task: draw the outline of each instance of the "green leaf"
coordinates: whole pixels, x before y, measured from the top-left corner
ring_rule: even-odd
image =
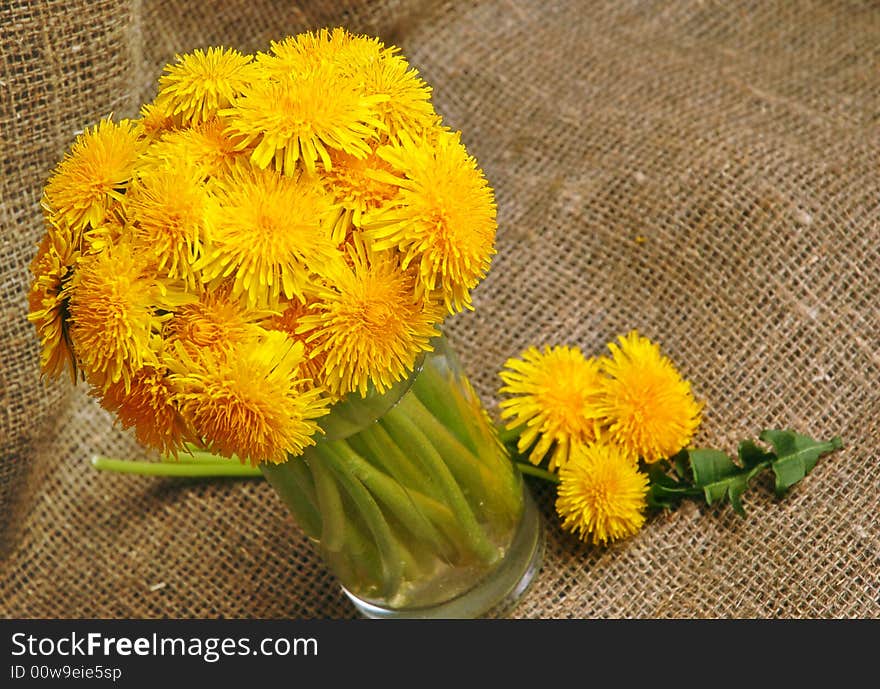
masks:
[[[829,452],[842,448],[842,440],[837,436],[826,442],[817,441],[809,437],[790,430],[772,430],[764,430],[759,436],[761,440],[773,446],[776,452],[776,457],[771,463],[771,467],[775,475],[775,489],[778,496],[783,495],[788,489],[806,476],[815,466],[821,456]]]
[[[728,500],[737,514],[744,515],[742,497],[754,477],[769,468],[774,472],[776,479],[776,493],[780,496],[812,470],[822,455],[842,447],[841,439],[836,437],[827,442],[820,442],[790,430],[764,430],[758,438],[773,447],[775,452],[768,451],[749,439],[738,444],[738,463],[723,452],[713,449],[694,449],[685,451],[690,462],[694,486],[701,489],[708,504],[713,505]],[[658,481],[657,491],[661,499],[670,491]],[[673,458],[680,462],[679,454]],[[676,488],[681,493],[681,487]]]
[[[768,466],[768,454],[752,443],[747,441],[740,444],[739,453],[741,465],[736,464],[730,457],[721,451],[710,449],[696,449],[689,452],[695,485],[703,489],[706,501],[710,505],[728,500],[736,512],[742,516],[746,515],[740,498],[747,489],[752,478]]]
[[[649,490],[647,496],[648,505],[657,508],[675,508],[684,497],[702,494],[700,490],[693,487],[686,481],[679,480],[667,473],[669,466],[666,462],[658,462],[647,465],[645,469],[649,478]],[[687,454],[684,450],[683,461],[687,460]],[[673,469],[677,470],[673,464]]]
[[[740,468],[732,461],[728,455],[721,451],[713,449],[694,449],[689,451],[689,456],[695,484],[699,486],[706,486],[739,472]]]
[[[738,454],[741,465],[745,468],[750,469],[763,463],[770,461],[774,458],[773,454],[763,449],[751,440],[745,440],[740,443],[738,449]]]
[[[680,481],[688,479],[688,470],[689,454],[687,449],[683,449],[668,460],[672,467],[677,477]]]

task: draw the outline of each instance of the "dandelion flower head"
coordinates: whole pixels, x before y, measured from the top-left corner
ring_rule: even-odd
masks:
[[[639,457],[650,463],[672,456],[688,444],[700,424],[702,406],[694,399],[689,382],[683,379],[670,360],[662,354],[657,344],[633,331],[609,345],[612,357],[603,359],[602,368],[607,377],[603,384],[604,394],[600,410],[606,421],[609,439],[627,450],[634,459]]]
[[[121,380],[128,390],[133,375],[142,365],[156,361],[150,342],[152,336],[161,326],[157,305],[159,287],[155,279],[149,275],[144,263],[132,250],[129,244],[122,244],[82,261],[72,278],[69,290],[69,332],[79,364],[95,387],[102,390]]]
[[[174,118],[154,103],[147,103],[142,106],[139,113],[139,118],[134,121],[136,130],[141,136],[149,141],[155,140],[160,137],[165,133],[174,129]]]
[[[562,521],[563,528],[576,534],[583,540],[597,545],[612,542],[635,534],[644,525],[648,482],[648,476],[639,470],[622,449],[613,445],[595,443],[578,447],[569,460],[559,471],[560,482],[557,495],[556,509]]]
[[[355,391],[365,396],[371,382],[379,393],[383,392],[413,369],[417,356],[431,349],[429,342],[437,333],[435,326],[440,316],[440,306],[414,296],[413,276],[400,268],[392,255],[368,251],[362,243],[356,243],[348,249],[351,266],[341,265],[333,277],[333,285],[318,293],[313,314],[302,316],[300,329],[313,330],[307,341],[325,358],[325,383],[334,394],[343,395]]]
[[[382,180],[399,187],[399,193],[390,203],[367,215],[364,220],[364,229],[376,249],[397,249],[404,255],[403,265],[418,265],[421,288],[428,293],[437,292],[451,314],[471,307],[470,292],[486,274],[495,251],[496,209],[492,192],[482,174],[461,143],[458,135],[442,132],[433,139],[406,140],[402,143],[379,147],[378,155],[388,161],[401,174],[382,176]]]
[[[337,78],[333,65],[328,65],[309,71],[287,75],[276,80],[257,80],[244,90],[230,108],[219,111],[229,122],[227,132],[241,140],[240,149],[253,147],[250,158],[254,165],[262,169],[269,167],[289,175],[295,174],[299,164],[313,174],[319,161],[325,169],[331,168],[330,152],[335,149],[359,157],[369,155],[370,148],[366,141],[382,126],[376,117],[375,105],[383,98],[364,96],[350,80]]]
[[[367,212],[381,208],[392,201],[397,193],[398,187],[382,178],[393,172],[391,166],[373,152],[365,158],[359,158],[340,152],[331,155],[332,168],[323,173],[322,178],[324,184],[341,210],[334,234],[335,241],[342,242],[354,228],[360,229],[363,224],[363,215]]]
[[[103,391],[98,391],[102,406],[117,416],[123,428],[134,428],[137,439],[146,446],[153,447],[167,454],[176,454],[186,441],[192,441],[185,421],[180,413],[177,395],[171,383],[168,370],[162,366],[145,365],[132,376],[127,388],[122,380],[112,383]]]
[[[59,252],[50,235],[46,234],[31,265],[31,272],[35,275],[28,294],[29,308],[28,319],[35,325],[40,340],[42,370],[52,378],[56,378],[62,375],[65,368],[69,370],[74,381],[76,374],[76,362],[69,337],[67,316],[69,295],[66,288],[73,273],[73,264],[77,258],[69,252]]]
[[[340,28],[330,31],[326,29],[302,34],[271,43],[271,52],[256,55],[256,63],[263,73],[279,81],[291,76],[330,70],[336,75],[339,82],[347,82],[361,95],[370,99],[376,114],[377,129],[374,136],[396,138],[399,132],[418,134],[439,124],[439,120],[430,101],[431,89],[401,55],[396,47],[387,47],[375,37],[352,34]]]
[[[195,284],[194,262],[200,255],[205,237],[204,218],[209,195],[196,170],[186,165],[169,165],[149,169],[132,187],[126,198],[126,209],[134,224],[134,241],[138,243],[141,252],[155,262],[157,270],[164,276],[184,279],[191,285]]]
[[[73,144],[69,152],[53,171],[44,190],[43,204],[49,216],[59,216],[63,222],[75,231],[80,232],[88,227],[97,227],[102,221],[113,202],[122,198],[125,188],[131,179],[136,161],[143,149],[143,144],[138,138],[136,129],[130,120],[123,120],[117,124],[106,118],[82,133]]]
[[[237,142],[226,134],[224,122],[218,118],[213,118],[193,127],[168,132],[150,146],[143,157],[143,167],[169,167],[184,166],[197,171],[202,179],[221,178],[228,174],[242,154],[236,147]]]
[[[311,337],[314,331],[307,325],[303,326],[303,318],[308,315],[314,314],[313,301],[301,302],[297,298],[279,304],[278,311],[274,312],[262,322],[262,326],[268,329],[283,331],[292,340],[299,342],[303,345],[304,355],[300,367],[302,377],[310,380],[313,384],[323,386],[325,382],[326,360],[326,353],[318,350],[314,341]]]
[[[327,403],[318,390],[304,385],[298,372],[303,355],[302,344],[290,341],[282,332],[271,331],[263,339],[236,346],[230,346],[217,352],[209,349],[201,350],[198,359],[183,358],[173,364],[172,383],[176,388],[182,414],[190,425],[192,433],[211,451],[227,457],[234,455],[254,465],[263,461],[281,463],[287,460],[289,454],[299,455],[306,446],[313,444],[318,427],[315,420],[327,412]]]
[[[248,309],[242,301],[231,296],[231,286],[228,282],[213,290],[203,289],[199,291],[197,299],[179,306],[163,325],[163,337],[170,347],[181,347],[191,356],[196,356],[198,351],[204,349],[216,349],[252,341],[264,333],[259,324],[264,319],[270,316],[273,312]]]
[[[527,348],[519,358],[509,358],[500,374],[504,384],[500,391],[511,396],[500,403],[502,418],[508,419],[507,425],[509,429],[525,426],[518,440],[518,451],[523,454],[529,451],[529,460],[537,465],[549,454],[549,467],[551,471],[566,465],[574,447],[596,441],[601,418],[598,408],[602,387],[602,375],[597,360],[585,357],[578,347],[548,346],[542,352],[535,347]]]
[[[249,84],[253,76],[251,56],[242,54],[236,50],[212,47],[206,50],[197,49],[189,54],[178,56],[176,62],[165,67],[165,73],[159,78],[159,91],[155,101],[156,108],[161,112],[186,124],[198,124],[212,118]]]
[[[292,178],[270,171],[240,166],[228,177],[217,182],[214,195],[208,201],[205,218],[209,240],[202,257],[193,268],[201,272],[203,282],[217,282],[233,275],[233,296],[243,295],[250,307],[261,307],[277,303],[279,297],[304,299],[312,274],[339,260],[340,256],[332,239],[333,220],[336,212],[331,199],[313,179],[303,175]]]

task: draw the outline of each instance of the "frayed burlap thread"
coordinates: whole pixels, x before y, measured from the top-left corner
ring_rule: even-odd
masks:
[[[272,491],[261,481],[186,481],[97,474],[87,464],[92,453],[138,458],[147,454],[79,389],[40,382],[35,337],[25,319],[28,264],[42,230],[38,202],[42,184],[77,129],[110,112],[130,116],[140,101],[153,95],[160,67],[177,53],[217,43],[254,51],[287,34],[337,24],[396,42],[433,87],[436,107],[464,139],[496,190],[499,209],[498,251],[491,272],[474,294],[475,311],[450,320],[447,330],[484,402],[496,414],[502,362],[532,344],[576,344],[590,354],[632,327],[661,343],[707,405],[698,443],[734,451],[738,440],[767,427],[791,427],[820,438],[842,435],[846,449],[828,457],[783,500],[775,499],[769,481],[758,481],[746,497],[747,517],[692,502],[674,513],[655,515],[636,537],[602,549],[584,545],[558,528],[551,490],[533,483],[548,528],[543,570],[512,616],[532,618],[637,617],[880,618],[880,316],[876,305],[880,291],[880,9],[869,3],[517,2],[436,3],[420,1],[271,3],[264,2],[9,2],[0,9],[0,110],[3,332],[0,516],[5,549],[0,580],[0,614],[10,617],[352,617],[355,612]]]

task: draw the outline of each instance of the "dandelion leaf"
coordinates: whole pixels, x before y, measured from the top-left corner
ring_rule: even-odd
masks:
[[[775,488],[778,496],[782,496],[789,488],[802,479],[813,469],[821,456],[842,447],[841,439],[836,437],[826,442],[818,441],[791,430],[764,430],[758,438],[772,447],[774,451],[767,451],[751,440],[741,442],[738,449],[738,462],[719,450],[711,449],[693,449],[687,451],[694,485],[702,490],[708,504],[712,505],[727,500],[738,514],[745,515],[741,497],[749,486],[751,480],[766,469],[771,469],[775,476]]]
[[[690,452],[691,463],[695,484],[703,490],[707,503],[711,505],[727,499],[738,514],[744,515],[744,510],[741,499],[742,495],[748,487],[748,483],[754,474],[755,467],[742,467],[738,465],[725,453],[715,449],[697,449]]]
[[[815,466],[822,455],[842,447],[842,442],[839,436],[825,442],[815,440],[809,437],[790,430],[765,430],[759,436],[761,440],[773,446],[776,452],[776,457],[771,462],[771,467],[775,475],[775,488],[777,495],[781,496],[792,486],[805,477]]]
[[[647,467],[650,488],[647,497],[648,504],[652,507],[661,508],[675,508],[682,498],[692,494],[691,486],[680,478],[676,478],[668,474],[663,463],[651,463]],[[669,460],[676,467],[673,461],[681,457],[686,461],[687,455],[685,450]]]

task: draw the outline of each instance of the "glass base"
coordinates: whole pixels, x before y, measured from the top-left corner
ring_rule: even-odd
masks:
[[[428,607],[395,609],[383,607],[364,601],[342,587],[363,617],[373,619],[470,619],[502,616],[513,608],[531,583],[541,566],[544,547],[544,534],[540,515],[528,490],[524,487],[524,506],[522,520],[505,559],[497,568],[470,590],[446,602]]]

